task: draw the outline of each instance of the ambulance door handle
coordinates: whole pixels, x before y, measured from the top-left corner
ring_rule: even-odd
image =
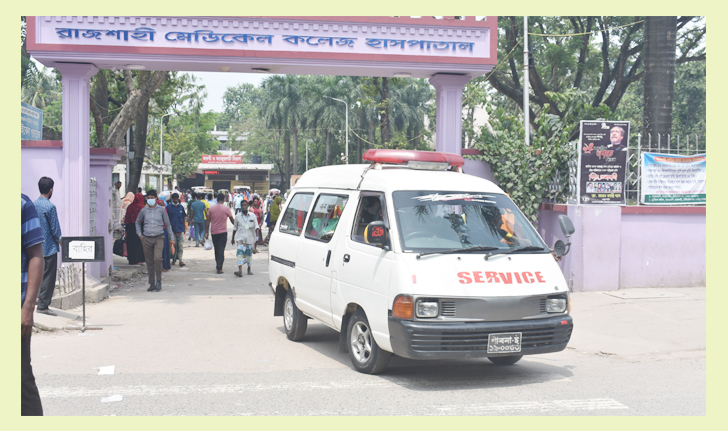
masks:
[[[330,266],[329,265],[331,254],[331,250],[329,250],[327,254],[326,261],[326,267]]]
[[[348,263],[350,260],[350,256],[349,254],[345,254],[343,257],[343,261],[346,263]]]

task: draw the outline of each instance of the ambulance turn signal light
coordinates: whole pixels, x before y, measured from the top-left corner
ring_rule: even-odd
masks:
[[[439,152],[408,150],[376,149],[368,149],[362,157],[362,160],[375,163],[398,164],[408,164],[409,162],[428,163],[438,163],[447,164],[447,166],[464,166],[464,160],[462,156],[456,154]]]
[[[393,305],[392,312],[393,317],[404,319],[412,319],[413,315],[413,298],[410,296],[404,295],[400,295],[395,298]]]

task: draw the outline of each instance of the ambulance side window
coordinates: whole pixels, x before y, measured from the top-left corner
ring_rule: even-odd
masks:
[[[364,232],[367,225],[374,221],[384,221],[387,226],[389,226],[388,220],[386,214],[386,205],[384,193],[362,192],[353,227],[351,238],[354,241],[366,244],[364,237]]]
[[[280,221],[280,232],[296,235],[299,235],[301,232],[313,199],[313,193],[298,193],[291,197],[291,201],[282,217],[284,217]]]
[[[331,240],[349,198],[347,195],[342,195],[320,194],[317,199],[312,211],[312,214],[307,224],[305,231],[305,238],[328,242]]]

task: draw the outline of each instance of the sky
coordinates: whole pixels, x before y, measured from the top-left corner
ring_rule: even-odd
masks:
[[[223,96],[227,88],[231,86],[235,86],[241,83],[249,83],[257,86],[269,75],[265,74],[258,74],[211,72],[195,72],[190,73],[199,79],[196,83],[205,85],[208,94],[204,104],[203,112],[214,111],[219,113],[223,111]]]

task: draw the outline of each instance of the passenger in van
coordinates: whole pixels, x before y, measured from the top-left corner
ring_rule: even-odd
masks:
[[[365,225],[375,221],[383,221],[383,217],[382,213],[381,204],[379,197],[373,196],[363,198],[363,202],[361,214],[361,222]]]

